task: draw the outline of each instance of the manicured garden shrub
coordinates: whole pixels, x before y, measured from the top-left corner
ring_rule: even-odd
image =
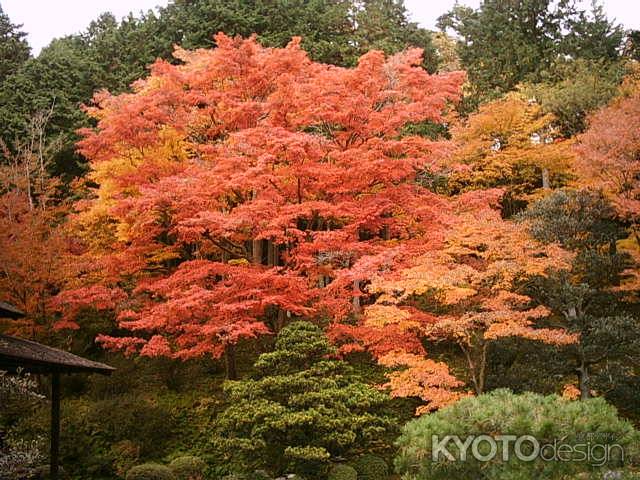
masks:
[[[382,439],[394,422],[385,409],[389,397],[363,382],[347,362],[329,357],[337,353],[321,328],[309,322],[297,321],[289,324],[279,332],[274,350],[260,355],[254,365],[256,373],[253,377],[224,383],[229,406],[216,417],[216,424],[219,435],[214,444],[221,452],[225,452],[241,470],[265,469],[273,474],[297,473],[309,478],[324,478],[332,457],[347,456],[351,450],[366,448],[368,444]]]
[[[332,467],[329,471],[328,480],[357,480],[358,474],[356,470],[351,466],[343,464],[337,464]]]
[[[617,478],[637,462],[640,445],[640,435],[629,422],[618,417],[616,409],[601,398],[578,401],[567,400],[555,395],[546,396],[530,393],[517,395],[507,390],[497,390],[487,394],[463,399],[448,407],[410,422],[406,425],[398,442],[399,454],[395,462],[396,470],[404,480],[449,480],[461,478],[480,480],[520,480],[544,478],[554,479],[602,478],[606,474]],[[586,445],[591,445],[588,459],[579,458],[579,450],[587,450]],[[506,434],[523,440],[518,448],[515,440],[505,443]],[[453,436],[463,443],[472,437],[467,448],[458,448]],[[559,458],[559,447],[564,451]]]
[[[358,476],[358,480],[386,480],[389,475],[389,468],[386,462],[383,458],[373,455],[364,455],[356,460],[354,467]]]
[[[173,473],[177,480],[202,480],[204,477],[204,472],[207,465],[200,457],[194,456],[182,456],[176,458],[170,462],[169,467]]]
[[[143,464],[133,467],[126,475],[126,480],[176,480],[176,478],[172,472],[167,466],[151,463]]]

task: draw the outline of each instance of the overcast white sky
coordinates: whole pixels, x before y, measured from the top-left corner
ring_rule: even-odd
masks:
[[[110,11],[118,18],[125,16],[131,11],[138,13],[160,5],[165,6],[169,0],[0,0],[0,4],[5,12],[9,15],[13,23],[24,24],[23,30],[27,32],[29,42],[36,54],[54,38],[79,32],[85,29],[90,21],[105,11]],[[433,28],[437,17],[449,10],[456,0],[405,0],[405,4],[410,12],[413,20],[426,27]],[[614,18],[628,28],[640,29],[640,0],[602,0],[609,18]],[[476,7],[481,0],[461,0],[460,3]]]

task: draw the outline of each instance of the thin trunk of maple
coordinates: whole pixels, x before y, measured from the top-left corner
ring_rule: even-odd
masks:
[[[479,347],[478,358],[474,360],[472,351],[473,347],[467,347],[461,344],[460,347],[466,358],[474,390],[476,395],[480,395],[483,393],[485,385],[486,369],[486,362],[488,343],[484,343]]]
[[[362,309],[360,299],[360,280],[353,280],[353,293],[352,302],[353,310],[356,315],[360,315]]]
[[[30,210],[33,210],[34,206],[32,195],[31,182],[29,166],[29,161],[25,162],[25,176],[26,182],[27,194]]]
[[[257,265],[263,264],[262,263],[262,240],[254,240],[256,239],[252,240],[252,262]]]
[[[262,264],[262,240],[252,239],[252,263],[257,265]],[[252,200],[256,201],[257,195],[257,191],[253,189],[252,194]]]
[[[486,367],[486,361],[488,344],[484,343],[481,350],[480,368],[479,375],[479,394],[483,393],[485,387]]]
[[[237,373],[236,356],[236,346],[232,343],[228,343],[225,349],[225,363],[226,375],[227,379],[232,380],[236,380],[238,377]]]
[[[268,264],[270,267],[277,266],[278,262],[277,253],[278,249],[277,245],[271,240],[267,240],[267,260]]]
[[[550,189],[550,174],[548,169],[543,167],[542,172],[542,185],[543,189]]]
[[[277,314],[275,326],[275,332],[274,332],[276,335],[285,327],[287,318],[287,312],[279,307]]]

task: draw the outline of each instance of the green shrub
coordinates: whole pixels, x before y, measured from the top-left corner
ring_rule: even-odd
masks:
[[[365,455],[359,458],[358,458],[354,465],[359,480],[386,480],[389,475],[389,469],[385,460],[380,457],[373,455]]]
[[[251,480],[272,480],[272,478],[266,471],[262,470],[255,470],[253,474]]]
[[[342,464],[337,464],[332,467],[329,472],[328,476],[328,480],[357,480],[358,474],[356,470],[352,467],[348,465]]]
[[[397,473],[403,474],[403,480],[448,480],[460,478],[472,478],[476,480],[523,480],[543,478],[602,478],[607,471],[628,470],[630,464],[637,463],[640,435],[630,423],[619,418],[616,409],[600,398],[583,401],[569,401],[554,395],[546,396],[530,393],[517,395],[507,390],[497,390],[488,394],[466,398],[433,414],[424,416],[408,423],[398,441],[399,453],[395,463]],[[518,445],[513,439],[509,444],[497,437],[493,445],[488,437],[497,435],[532,436]],[[599,445],[597,451],[589,446],[592,453],[588,460],[576,456],[588,445]],[[446,436],[458,437],[459,442],[471,441],[466,449],[458,447],[453,437],[447,440]],[[545,452],[546,461],[536,454],[535,444]],[[551,460],[552,451],[561,452],[562,460]],[[438,450],[434,450],[434,435],[439,442]],[[447,454],[440,448],[444,445]],[[461,458],[464,451],[467,459]],[[475,457],[484,456],[484,461]],[[606,457],[601,453],[608,450]]]
[[[110,453],[111,451],[112,462],[116,473],[119,477],[123,477],[135,464],[139,463],[140,447],[135,443],[128,440],[124,440],[111,446]]]
[[[394,424],[386,409],[388,396],[362,381],[347,362],[330,357],[335,351],[322,329],[309,322],[298,321],[289,324],[279,332],[274,350],[260,355],[254,366],[256,373],[253,377],[224,383],[224,391],[228,399],[228,407],[216,416],[217,436],[212,439],[212,446],[227,455],[233,463],[249,471],[259,468],[275,471],[295,472],[310,478],[324,477],[332,456],[343,456],[355,449],[362,449],[372,442],[379,442]]]
[[[126,480],[176,480],[176,478],[170,469],[163,465],[151,463],[143,464],[133,467],[126,475]]]
[[[21,478],[19,479],[28,478],[34,480],[51,480],[50,471],[50,466],[49,464],[43,465],[33,468],[27,476],[16,476],[0,477],[4,480],[6,478],[12,479]],[[66,472],[62,466],[60,465],[58,475],[60,479],[68,478]]]
[[[101,437],[110,439],[115,442],[129,440],[141,446],[140,456],[155,458],[162,456],[170,445],[172,434],[172,430],[175,424],[175,416],[167,409],[150,401],[135,395],[126,395],[91,403],[84,419],[84,427],[90,435],[92,425],[97,425],[101,433]]]
[[[177,480],[202,480],[204,477],[204,472],[207,466],[205,462],[200,457],[194,456],[183,456],[175,458],[168,466],[175,476]]]

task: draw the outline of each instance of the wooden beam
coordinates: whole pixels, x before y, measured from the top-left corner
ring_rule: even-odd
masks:
[[[60,429],[60,373],[54,372],[51,377],[52,381],[51,386],[51,433],[50,456],[50,478],[53,480],[58,480],[59,462],[59,451]]]

